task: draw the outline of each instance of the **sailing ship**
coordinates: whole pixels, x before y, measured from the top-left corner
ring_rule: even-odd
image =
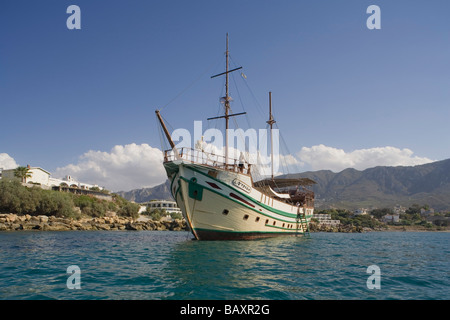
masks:
[[[244,157],[237,158],[229,155],[228,148],[228,130],[226,130],[224,155],[209,153],[201,149],[181,148],[177,149],[167,128],[159,110],[155,110],[156,116],[170,145],[171,149],[164,151],[164,159],[163,163],[169,180],[171,193],[182,213],[195,239],[200,240],[247,240],[279,236],[305,234],[309,232],[309,223],[314,211],[314,194],[308,187],[316,182],[306,178],[290,179],[274,177],[273,170],[270,178],[254,181],[253,174],[255,167]],[[229,70],[228,34],[227,33],[226,50],[226,71],[210,78],[224,75],[226,77],[225,88],[224,107],[225,115],[207,120],[220,118],[225,119],[225,128],[229,129],[229,118],[246,113],[230,113],[229,74],[243,67]],[[275,121],[272,114],[271,97],[269,92],[269,118],[267,122],[272,132]],[[272,145],[271,160],[273,165],[273,141]]]

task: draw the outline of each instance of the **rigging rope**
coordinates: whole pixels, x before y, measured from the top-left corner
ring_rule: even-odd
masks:
[[[214,64],[212,64],[206,68],[204,72],[203,72],[195,79],[184,89],[179,93],[172,99],[159,110],[161,111],[170,104],[172,103],[182,95],[188,90],[196,83],[211,69]],[[216,68],[219,63],[220,62],[217,62],[216,61],[215,66]]]

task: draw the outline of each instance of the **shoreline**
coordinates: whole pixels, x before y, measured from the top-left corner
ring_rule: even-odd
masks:
[[[9,214],[0,214],[0,231],[77,231],[93,231],[100,230],[104,231],[127,230],[139,231],[143,230],[170,231],[189,231],[187,224],[184,219],[166,220],[155,221],[148,218],[142,218],[135,219],[127,217],[121,217],[117,216],[96,218],[92,217],[86,217],[78,219],[39,215],[40,216]],[[422,226],[396,226],[388,225],[374,229],[370,228],[351,225],[341,225],[337,227],[323,226],[310,223],[310,233],[319,232],[346,233],[387,232],[450,232],[450,228],[437,227],[429,228]]]
[[[374,228],[365,227],[350,225],[341,225],[332,227],[324,225],[318,225],[310,222],[310,232],[317,232],[352,233],[380,232],[450,232],[450,227],[441,227],[433,226],[432,228],[428,228],[423,226],[393,225],[385,225],[380,227]]]
[[[136,231],[143,230],[156,230],[161,231],[165,230],[174,231],[180,231],[187,230],[187,225],[185,221],[177,219],[171,221],[167,220],[163,220],[159,221],[134,219],[127,217],[103,217],[99,218],[89,217],[77,219],[67,218],[61,218],[53,216],[37,216],[9,214],[0,214],[0,231],[73,231],[78,230],[82,231],[97,230],[111,231],[118,230],[132,230]]]

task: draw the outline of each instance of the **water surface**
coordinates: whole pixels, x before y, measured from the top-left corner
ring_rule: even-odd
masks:
[[[450,299],[449,248],[450,233],[430,232],[317,233],[312,233],[310,237],[286,237],[253,241],[195,241],[188,232],[152,231],[93,231],[31,232],[0,232],[0,299],[105,299],[150,300],[161,299],[192,300],[201,299],[224,300],[237,299],[254,300],[263,299],[274,300],[387,299]],[[367,267],[375,264],[381,269],[380,289],[367,289],[368,276]],[[68,289],[66,282],[69,277],[67,267],[77,265],[80,269],[81,289]]]

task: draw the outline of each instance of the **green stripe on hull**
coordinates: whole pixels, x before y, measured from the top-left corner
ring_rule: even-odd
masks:
[[[246,194],[235,188],[234,187],[224,183],[224,182],[209,175],[201,171],[190,166],[185,166],[191,170],[201,174],[206,177],[213,180],[218,182],[226,186],[259,206],[260,206],[274,213],[275,213],[291,218],[296,218],[297,214],[288,213],[274,208],[262,203],[255,199],[250,197]],[[183,179],[186,180],[186,178]],[[203,187],[206,188],[208,187]],[[311,216],[310,214],[309,217]]]
[[[270,218],[281,222],[290,223],[295,223],[294,221],[282,220],[278,218],[276,218],[249,206],[239,201],[210,188],[205,186],[202,186],[203,188],[208,190],[209,191],[219,195],[226,198],[227,199],[245,207],[257,213]],[[296,218],[298,216],[296,215],[290,215],[279,213],[283,211],[276,210],[276,212],[274,208],[274,210],[266,209],[274,213],[278,214],[292,218]],[[181,176],[179,178],[188,183],[189,183],[190,180]],[[254,201],[257,205],[260,205]],[[312,216],[308,216],[306,217],[310,217]]]

